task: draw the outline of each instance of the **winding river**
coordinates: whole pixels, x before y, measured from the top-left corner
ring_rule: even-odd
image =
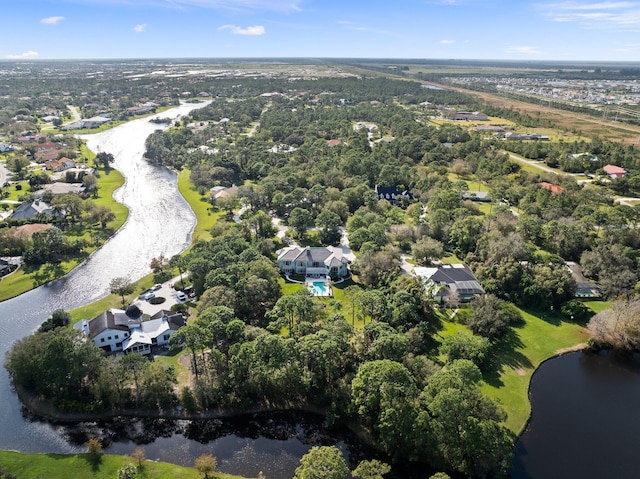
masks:
[[[321,418],[293,413],[264,415],[203,422],[126,420],[66,427],[29,419],[12,389],[6,369],[0,368],[0,449],[28,452],[66,453],[85,451],[84,442],[88,436],[98,435],[104,439],[107,452],[129,454],[140,444],[144,444],[147,457],[187,465],[193,464],[193,459],[204,452],[216,454],[222,471],[253,477],[261,470],[270,478],[291,477],[300,457],[314,444],[337,444],[351,461],[373,455],[346,431],[325,431]],[[574,353],[546,362],[534,376],[531,384],[532,420],[517,445],[511,476],[518,479],[637,477],[640,470],[640,456],[637,452],[637,440],[640,435],[640,414],[637,407],[640,396],[640,368],[607,356]],[[168,257],[183,251],[189,244],[196,217],[178,192],[175,174],[164,168],[151,165],[143,160],[145,138],[161,126],[149,122],[148,118],[133,121],[101,133],[84,137],[91,149],[115,154],[114,166],[126,176],[126,183],[114,196],[130,209],[130,217],[118,233],[84,263],[67,276],[0,304],[0,359],[4,356],[14,342],[32,332],[57,308],[72,309],[107,295],[112,277],[128,275],[134,281],[150,272],[150,259],[162,253]],[[184,104],[157,116],[176,118],[203,104]]]
[[[31,333],[57,308],[68,310],[94,301],[109,293],[109,282],[113,277],[126,276],[133,280],[139,279],[150,272],[150,260],[161,253],[169,257],[182,251],[189,245],[196,216],[178,191],[176,175],[167,169],[148,164],[143,158],[145,139],[154,131],[162,127],[146,118],[132,121],[101,133],[85,136],[88,146],[94,151],[111,153],[115,156],[114,167],[123,173],[126,178],[125,185],[116,191],[115,198],[129,208],[130,214],[127,221],[117,234],[83,264],[63,278],[37,288],[15,298],[0,303],[0,358],[4,359],[6,353],[14,342]],[[7,371],[0,367],[0,449],[13,449],[25,452],[71,452],[77,450],[53,427],[43,423],[24,420],[18,399],[11,389]],[[204,105],[205,104],[184,104],[155,116],[166,118],[176,118]]]
[[[322,418],[307,414],[272,414],[199,422],[131,419],[64,426],[28,418],[11,387],[7,371],[0,367],[0,449],[42,453],[65,453],[84,452],[87,437],[101,437],[108,453],[129,454],[139,445],[144,445],[147,458],[192,466],[194,458],[204,453],[214,454],[219,459],[219,470],[255,478],[261,469],[269,478],[291,478],[300,458],[315,444],[336,444],[350,460],[361,457],[363,447],[349,431],[328,431],[323,427]],[[109,283],[112,278],[125,275],[134,281],[150,273],[150,260],[162,253],[169,258],[189,246],[196,219],[190,207],[178,192],[176,175],[167,169],[149,164],[143,159],[145,139],[154,131],[163,127],[144,118],[132,121],[101,133],[83,136],[92,151],[112,153],[115,158],[113,166],[124,174],[126,182],[113,196],[129,208],[129,216],[124,226],[83,264],[65,277],[0,304],[0,358],[4,358],[13,343],[32,332],[57,308],[68,310],[94,301],[109,293]],[[155,116],[174,119],[206,104],[182,104]],[[370,457],[372,452],[366,452],[364,457]]]

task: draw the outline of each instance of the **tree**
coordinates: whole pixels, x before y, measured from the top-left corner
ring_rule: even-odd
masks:
[[[423,237],[416,242],[411,248],[411,252],[414,259],[419,263],[423,265],[430,264],[432,260],[442,257],[444,251],[442,243],[429,237]]]
[[[103,446],[102,445],[101,441],[97,438],[90,438],[87,442],[87,446],[88,454],[89,454],[95,458],[99,457],[101,455]]]
[[[92,194],[96,199],[99,187],[95,176],[91,174],[86,174],[82,179],[82,183],[85,188],[85,191]]]
[[[488,338],[474,335],[464,331],[457,331],[453,336],[449,336],[444,339],[439,351],[447,356],[447,361],[451,362],[457,359],[466,359],[471,361],[479,367],[484,363],[491,348],[491,344]]]
[[[204,454],[195,459],[195,467],[200,473],[204,474],[204,478],[208,479],[209,475],[215,472],[217,465],[217,461],[216,457],[210,454]]]
[[[131,457],[136,461],[138,470],[142,470],[146,459],[144,448],[140,447],[138,447],[131,453]]]
[[[111,280],[109,284],[111,294],[115,294],[121,296],[122,303],[122,307],[125,308],[125,296],[126,296],[134,292],[134,286],[127,277],[116,277]]]
[[[318,229],[318,238],[322,244],[335,244],[340,241],[341,235],[340,227],[342,226],[342,220],[337,214],[329,210],[324,210],[316,217],[315,224]]]
[[[304,236],[305,229],[313,223],[313,216],[307,209],[296,207],[291,212],[288,220],[288,224],[294,228],[299,236]]]
[[[517,310],[495,296],[490,294],[475,297],[470,303],[473,311],[466,324],[473,333],[487,338],[491,340],[495,340],[503,337],[510,325],[522,319]]]
[[[351,476],[362,479],[383,479],[384,475],[391,471],[391,467],[387,464],[375,459],[371,460],[365,460],[360,462],[357,467],[353,470]]]
[[[49,318],[40,326],[39,331],[44,332],[60,327],[64,327],[68,326],[71,320],[71,314],[62,309],[58,309],[53,312],[51,317]]]
[[[94,160],[97,165],[101,165],[105,170],[109,170],[110,168],[110,164],[114,161],[114,157],[112,153],[101,152],[96,155],[95,160]]]
[[[587,326],[587,328],[591,334],[594,341],[598,344],[612,347],[616,349],[631,351],[636,351],[640,350],[640,300],[619,299],[613,302],[611,306],[592,317]]]
[[[301,458],[299,467],[295,471],[294,479],[345,479],[349,472],[346,462],[341,451],[336,446],[314,446]]]
[[[135,478],[137,474],[137,470],[135,466],[133,464],[129,463],[120,468],[117,473],[117,479],[135,479]]]

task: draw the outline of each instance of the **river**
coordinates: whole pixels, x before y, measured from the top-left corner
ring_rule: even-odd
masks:
[[[147,458],[191,466],[195,457],[210,452],[218,457],[220,470],[254,478],[261,469],[269,478],[291,478],[301,456],[314,444],[336,444],[351,461],[360,457],[363,447],[357,439],[346,430],[327,432],[318,416],[291,413],[241,417],[220,421],[197,422],[130,419],[66,426],[31,419],[24,414],[19,400],[11,388],[7,371],[0,367],[0,449],[42,453],[64,453],[85,452],[85,441],[90,437],[101,437],[109,453],[129,454],[140,445],[144,445]],[[13,343],[35,330],[57,308],[68,310],[94,301],[109,293],[109,282],[113,277],[127,276],[133,281],[150,273],[150,259],[161,254],[170,257],[184,250],[190,243],[196,216],[178,191],[176,174],[167,169],[147,163],[143,158],[145,139],[154,131],[163,127],[144,118],[132,121],[101,133],[83,136],[89,148],[96,152],[112,153],[115,158],[113,166],[125,175],[126,182],[113,196],[129,208],[129,216],[124,226],[83,264],[63,278],[0,304],[0,357],[4,358]],[[163,118],[176,118],[205,104],[183,104],[157,115]],[[371,451],[363,457],[371,457]]]
[[[138,119],[97,134],[83,136],[92,150],[111,153],[115,156],[114,167],[125,175],[127,182],[113,195],[130,209],[130,216],[118,233],[83,264],[63,278],[37,288],[15,298],[0,303],[0,358],[4,358],[13,343],[32,332],[57,308],[68,310],[94,301],[109,293],[109,282],[113,277],[126,276],[135,281],[150,272],[150,260],[162,253],[167,257],[181,252],[189,245],[196,216],[177,190],[177,175],[167,169],[149,164],[143,158],[145,139],[154,131],[164,127],[144,119]],[[80,449],[68,442],[58,429],[43,423],[26,421],[21,414],[21,405],[11,388],[7,371],[0,367],[0,449],[11,449],[27,452],[74,452]],[[166,118],[176,118],[204,105],[189,103],[166,111],[155,116]]]

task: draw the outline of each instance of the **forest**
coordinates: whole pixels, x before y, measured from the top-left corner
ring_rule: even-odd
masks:
[[[504,142],[459,123],[435,121],[443,109],[487,111],[492,116],[547,126],[544,119],[524,117],[508,109],[491,109],[457,92],[424,88],[419,83],[373,76],[356,78],[210,80],[197,83],[192,89],[214,88],[221,95],[171,129],[150,135],[145,156],[150,162],[189,172],[192,185],[221,217],[211,232],[213,240],[196,242],[183,259],[198,299],[187,324],[172,336],[171,344],[188,355],[192,382],[178,385],[176,371],[132,353],[121,358],[107,357],[65,326],[37,333],[17,344],[6,361],[14,383],[38,396],[51,397],[60,410],[97,412],[141,408],[161,410],[180,404],[190,413],[219,408],[240,412],[257,408],[322,410],[330,423],[347,423],[394,461],[426,462],[433,468],[472,477],[502,477],[509,465],[514,438],[502,406],[481,391],[499,352],[510,347],[525,310],[558,316],[584,325],[593,312],[576,298],[576,281],[565,262],[579,262],[587,279],[597,283],[603,299],[632,298],[637,292],[640,208],[614,201],[616,194],[634,192],[639,159],[637,146],[621,146],[599,138],[573,143]],[[288,245],[336,245],[345,233],[355,256],[349,280],[334,286],[334,298],[314,298],[307,290],[285,280],[276,265],[277,251]],[[413,266],[432,266],[444,261],[467,264],[486,292],[464,304],[454,295],[437,302],[420,278],[402,273],[407,257]],[[631,173],[623,186],[618,180],[585,186],[569,176],[530,171],[509,158],[508,150],[573,171],[597,170],[607,163],[622,165]],[[410,191],[413,199],[385,200],[376,196],[376,185]],[[459,331],[441,336],[444,319],[453,311]],[[215,187],[239,187],[232,196],[215,199],[208,193]],[[488,192],[489,203],[473,201],[474,192]],[[275,217],[286,227],[285,235],[276,235]],[[231,217],[242,207],[242,214],[236,222]],[[542,182],[560,187],[550,191]]]

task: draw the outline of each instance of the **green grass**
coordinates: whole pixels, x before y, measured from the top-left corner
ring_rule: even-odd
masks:
[[[179,173],[178,180],[178,185],[179,191],[192,208],[197,218],[197,223],[194,230],[192,238],[192,243],[199,241],[209,241],[212,237],[210,231],[219,219],[224,215],[224,211],[214,211],[212,206],[209,201],[208,195],[201,195],[193,186],[190,181],[190,170],[184,169]]]
[[[454,254],[452,253],[446,253],[445,257],[440,258],[440,261],[444,264],[458,264],[463,262]]]
[[[521,310],[525,323],[516,326],[504,341],[498,344],[492,364],[484,375],[483,391],[503,406],[508,415],[506,426],[515,433],[520,433],[528,420],[531,409],[528,397],[529,382],[534,371],[543,361],[586,342],[587,336],[584,325],[565,321],[558,316],[539,312]]]
[[[57,479],[66,479],[70,477],[92,479],[112,479],[118,477],[118,470],[127,464],[136,462],[131,457],[102,454],[97,461],[87,454],[64,455],[60,454],[25,454],[9,451],[0,451],[0,470],[14,475],[20,479],[34,479],[38,478]],[[135,476],[144,479],[201,479],[202,474],[191,468],[161,462],[145,461],[142,470]],[[216,473],[210,476],[219,479],[236,479],[240,477],[221,473]]]

